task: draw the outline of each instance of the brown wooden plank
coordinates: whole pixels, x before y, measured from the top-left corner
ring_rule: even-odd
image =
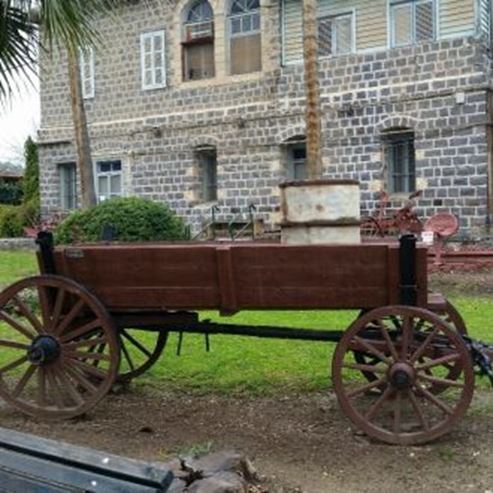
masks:
[[[218,278],[220,298],[220,307],[221,314],[230,315],[238,311],[238,306],[237,302],[235,280],[233,270],[233,265],[231,247],[229,246],[223,246],[216,249],[217,267]]]
[[[217,283],[215,249],[211,247],[202,249],[186,250],[177,247],[173,249],[148,249],[140,251],[133,249],[99,249],[83,250],[83,258],[65,256],[66,266],[61,267],[70,271],[70,276],[88,287],[107,286],[200,286],[207,287]]]
[[[168,287],[159,288],[153,287],[101,287],[95,290],[94,294],[109,310],[130,308],[141,309],[170,310],[175,309],[214,309],[219,307],[220,303],[220,299],[218,290],[213,288],[199,288],[192,286],[180,288]]]
[[[291,288],[282,287],[276,288],[268,288],[246,289],[242,287],[237,292],[239,309],[311,309],[315,308],[340,309],[374,308],[386,305],[386,295],[383,291],[370,288],[361,288],[353,287],[334,290],[322,287],[302,288],[297,287]]]
[[[280,249],[274,246],[260,250],[242,247],[235,248],[234,265],[236,279],[241,279],[242,284],[254,288],[258,286],[302,286],[306,287],[315,286],[325,286],[330,287],[361,285],[375,286],[381,289],[386,289],[386,247],[369,248],[360,246],[352,247],[337,247],[329,246],[317,247],[313,246],[296,247]]]

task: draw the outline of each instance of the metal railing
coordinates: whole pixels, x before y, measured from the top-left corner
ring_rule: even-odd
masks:
[[[192,239],[192,241],[196,241],[201,239],[205,233],[211,232],[212,239],[211,237],[210,239],[208,234],[207,239],[216,240],[216,227],[217,223],[216,219],[216,215],[220,210],[218,205],[213,205],[210,210],[210,219]]]
[[[239,229],[235,231],[234,225],[238,222],[238,219],[243,219],[243,213],[239,213],[229,222],[228,227],[228,231],[231,239],[234,241],[236,240],[248,230],[251,228],[251,234],[252,240],[255,240],[255,213],[257,209],[253,203],[248,206],[248,211],[249,221]]]
[[[226,227],[229,238],[233,241],[237,240],[247,232],[249,231],[252,240],[255,240],[257,235],[256,226],[256,215],[257,207],[253,204],[249,204],[247,212],[248,218],[245,223],[245,212],[239,212],[227,223]],[[199,241],[205,237],[208,240],[217,240],[217,233],[221,226],[224,226],[225,222],[218,221],[217,216],[220,210],[218,205],[213,205],[210,210],[210,218],[202,227],[198,233],[193,236],[189,235],[192,241]],[[236,227],[239,223],[240,227]]]

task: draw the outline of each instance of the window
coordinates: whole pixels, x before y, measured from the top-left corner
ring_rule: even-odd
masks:
[[[202,149],[197,152],[201,190],[200,191],[200,199],[204,202],[208,202],[217,200],[217,156],[215,148],[211,147]]]
[[[431,40],[435,39],[435,6],[433,0],[408,0],[402,1],[392,0],[390,5],[391,39],[391,47],[403,46]]]
[[[415,161],[414,132],[410,131],[398,131],[391,132],[384,136],[384,150],[388,181],[388,186],[390,193],[410,193],[416,190]]]
[[[122,196],[122,170],[121,161],[117,160],[111,161],[98,161],[96,164],[96,192],[99,202],[114,197]]]
[[[79,53],[80,73],[81,82],[82,90],[82,97],[85,99],[89,99],[94,98],[95,94],[94,60],[94,50],[91,46],[83,50],[81,49]]]
[[[304,180],[306,177],[306,144],[304,141],[304,137],[297,137],[290,139],[286,147],[287,169],[287,180]]]
[[[207,0],[199,0],[193,3],[187,13],[183,28],[183,78],[185,81],[211,78],[215,76],[214,59],[214,33],[213,12],[211,7]]]
[[[318,32],[319,56],[327,56],[342,55],[352,53],[354,49],[353,22],[353,14],[345,14],[336,16],[320,18],[318,21]]]
[[[239,74],[253,72],[261,70],[261,41],[260,18],[260,7],[259,0],[232,0],[228,22],[229,27],[230,47],[230,70],[231,74]]]
[[[158,31],[156,32],[141,34],[141,61],[142,83],[142,88],[146,90],[162,88],[166,86],[165,48],[165,31]]]
[[[76,171],[76,164],[72,161],[67,163],[63,163],[58,166],[59,178],[60,202],[60,208],[63,210],[71,210],[77,207]]]

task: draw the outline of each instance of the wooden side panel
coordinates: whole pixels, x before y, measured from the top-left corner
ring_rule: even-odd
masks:
[[[218,309],[226,315],[242,309],[323,309],[372,308],[399,303],[399,251],[396,245],[361,245],[341,246],[315,245],[299,246],[259,244],[231,245],[190,245],[73,247],[57,250],[55,257],[57,272],[74,279],[91,290],[111,310]],[[427,279],[427,249],[419,248],[417,258],[418,304],[426,307]]]
[[[220,303],[216,262],[216,248],[212,246],[205,246],[198,248],[181,245],[164,247],[110,246],[80,248],[72,247],[56,253],[57,271],[70,277],[92,290],[108,308],[162,309],[187,308],[216,308]]]
[[[237,283],[237,299],[240,308],[274,309],[279,308],[352,308],[384,306],[387,300],[387,246],[284,246],[275,246],[259,248],[238,247],[233,250],[234,277]]]

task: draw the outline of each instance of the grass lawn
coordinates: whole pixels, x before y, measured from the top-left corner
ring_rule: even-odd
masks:
[[[329,387],[330,362],[334,344],[323,343],[262,339],[227,336],[211,336],[211,353],[205,352],[204,336],[184,335],[181,357],[176,355],[178,336],[173,333],[169,338],[165,352],[160,361],[137,381],[153,387],[200,392],[266,394],[318,390]],[[358,313],[350,311],[315,311],[277,312],[244,312],[228,319],[227,322],[257,325],[274,325],[306,328],[329,329],[345,329]],[[473,337],[493,342],[493,335],[487,322],[493,318],[493,301],[486,298],[462,295],[450,297],[463,316]],[[5,286],[17,279],[36,273],[37,269],[33,253],[22,252],[0,252],[0,286]],[[217,313],[202,313],[203,318],[220,319]],[[149,339],[153,334],[142,334]],[[483,385],[490,385],[485,380]]]

